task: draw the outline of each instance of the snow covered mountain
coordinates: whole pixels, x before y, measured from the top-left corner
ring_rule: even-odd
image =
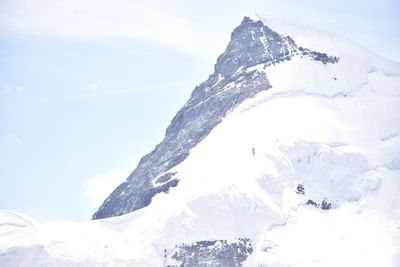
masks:
[[[207,81],[195,88],[190,99],[174,118],[167,129],[165,138],[152,152],[142,158],[136,170],[129,176],[127,180],[116,189],[92,217],[96,219],[120,215],[131,212],[149,205],[153,197],[157,194],[167,192],[169,188],[177,186],[180,180],[175,174],[169,171],[187,158],[191,149],[207,136],[214,127],[220,123],[225,115],[243,101],[254,96],[261,91],[271,88],[265,73],[248,68],[259,65],[268,66],[289,60],[298,55],[306,56],[313,60],[319,61],[325,64],[338,62],[338,57],[330,57],[323,53],[316,52],[297,46],[292,38],[283,36],[264,25],[260,20],[254,21],[246,16],[240,25],[233,31],[231,40],[225,52],[218,58],[214,72]]]
[[[254,15],[245,18],[233,32],[228,48],[217,60],[214,73],[202,84],[195,88],[189,100],[173,119],[164,139],[154,150],[143,158],[133,173],[105,201],[93,217],[94,221],[38,224],[20,215],[0,212],[0,266],[308,266],[400,266],[400,64],[376,56],[361,46],[334,34],[269,15]]]

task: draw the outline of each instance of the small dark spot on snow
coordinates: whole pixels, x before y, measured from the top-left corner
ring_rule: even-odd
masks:
[[[313,205],[315,207],[319,207],[319,204],[312,200],[308,200],[306,203],[306,205]]]
[[[298,185],[295,192],[298,194],[304,195],[305,193],[305,189],[303,184],[298,184]]]
[[[327,202],[326,199],[324,199],[321,204],[321,209],[325,210],[329,210],[333,207],[330,206],[332,206],[331,203]]]
[[[319,208],[319,207],[324,210],[328,210],[332,209],[332,205],[329,201],[328,203],[325,197],[322,202],[320,203],[322,204],[319,204],[312,200],[308,200],[306,203],[306,205],[311,205],[317,208]]]

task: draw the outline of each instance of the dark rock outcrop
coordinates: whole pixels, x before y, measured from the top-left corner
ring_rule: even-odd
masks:
[[[295,192],[297,193],[295,194],[304,195],[305,193],[305,189],[303,184],[298,184],[298,185]]]
[[[166,267],[204,267],[208,266],[221,267],[240,267],[243,263],[253,251],[252,245],[250,239],[246,238],[238,238],[231,242],[225,240],[205,241],[201,241],[189,244],[182,244],[178,245],[169,253],[171,256],[167,256],[167,249],[165,252]],[[169,259],[173,259],[174,262],[178,262],[178,264],[168,264]]]
[[[324,198],[322,202],[321,203],[321,204],[318,203],[312,200],[308,200],[305,204],[307,205],[311,205],[317,208],[321,208],[323,210],[328,210],[332,209],[332,203],[328,202],[326,198]]]

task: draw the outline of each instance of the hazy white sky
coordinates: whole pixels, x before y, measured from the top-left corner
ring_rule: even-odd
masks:
[[[25,213],[41,221],[65,219],[81,220],[88,219],[102,201],[135,167],[140,157],[151,150],[162,138],[169,121],[188,98],[193,88],[211,74],[216,57],[224,51],[232,31],[246,14],[259,10],[275,13],[339,33],[362,44],[375,53],[400,62],[400,20],[400,2],[396,0],[355,0],[351,1],[291,0],[197,0],[149,0],[145,1],[113,0],[1,0],[0,5],[0,135],[0,209],[10,209]]]

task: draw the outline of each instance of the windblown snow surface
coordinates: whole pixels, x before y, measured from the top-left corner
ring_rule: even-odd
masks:
[[[242,266],[296,266],[300,267],[325,266],[375,266],[400,267],[400,64],[378,57],[355,43],[333,34],[269,15],[253,15],[252,20],[262,20],[264,24],[281,34],[291,36],[298,45],[339,57],[338,64],[325,64],[300,55],[281,63],[269,66],[259,65],[248,69],[265,72],[272,88],[246,100],[226,117],[206,138],[190,151],[190,155],[171,171],[180,181],[178,186],[155,196],[149,206],[123,216],[87,222],[60,222],[41,224],[22,224],[4,229],[6,216],[0,216],[0,266],[185,266],[173,255],[180,244],[193,244],[200,241],[233,240],[246,237],[251,241],[252,251],[244,261]],[[227,89],[241,84],[228,84]]]

